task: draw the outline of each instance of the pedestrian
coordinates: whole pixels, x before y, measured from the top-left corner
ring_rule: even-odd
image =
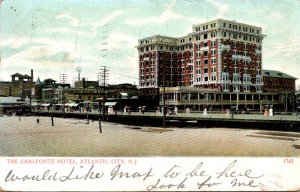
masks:
[[[269,110],[269,116],[273,116],[273,109],[271,107]]]
[[[269,116],[269,111],[267,107],[266,107],[264,111],[264,116],[267,116],[265,117]]]
[[[186,108],[186,113],[190,113],[190,109],[188,108]]]
[[[208,113],[207,112],[207,108],[204,108],[203,115],[205,117],[206,117]]]
[[[175,115],[177,115],[178,111],[177,105],[176,107],[175,105],[174,111]]]
[[[230,110],[228,109],[226,109],[226,115],[230,116],[228,115],[230,115]]]

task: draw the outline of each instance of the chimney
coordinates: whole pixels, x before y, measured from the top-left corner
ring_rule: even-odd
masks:
[[[86,78],[82,78],[82,81],[83,89],[85,89],[85,82],[86,84],[85,79]]]
[[[31,82],[33,82],[33,69],[31,69]]]

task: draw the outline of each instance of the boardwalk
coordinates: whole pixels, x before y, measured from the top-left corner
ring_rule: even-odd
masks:
[[[90,121],[88,125],[85,119],[54,118],[54,126],[51,125],[51,118],[47,117],[38,117],[40,121],[38,125],[37,121],[37,117],[21,117],[21,122],[17,116],[11,116],[9,117],[0,117],[0,156],[255,156],[300,156],[300,150],[294,147],[300,137],[300,133],[260,131],[255,129],[209,128],[172,128],[164,129],[157,127],[125,125],[111,122],[102,122],[102,127],[103,133],[99,134],[98,121]]]
[[[183,122],[196,121],[200,125],[208,127],[237,127],[241,128],[246,127],[257,127],[271,129],[275,130],[279,130],[300,131],[300,116],[295,113],[290,115],[282,113],[271,116],[265,116],[258,114],[236,114],[214,113],[209,112],[206,116],[202,113],[194,113],[182,113],[166,115],[166,120],[169,122],[178,122],[185,123]],[[141,123],[148,125],[162,125],[163,115],[162,113],[152,112],[144,112],[146,113],[136,112],[125,113],[123,112],[119,111],[111,114],[106,114],[107,120],[115,122],[124,122],[138,124],[142,125]],[[83,113],[75,112],[67,112],[64,114],[68,117],[86,118],[87,114],[91,119],[98,119],[103,116],[96,112],[87,112]],[[62,117],[62,112],[37,112],[36,115],[48,116],[52,115],[58,117]]]

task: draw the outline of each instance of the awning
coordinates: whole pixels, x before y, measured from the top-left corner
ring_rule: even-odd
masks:
[[[40,106],[39,103],[35,102],[32,102],[31,105],[32,107],[36,107]]]
[[[105,106],[115,106],[117,103],[118,102],[105,102]]]
[[[75,103],[66,103],[65,106],[71,107],[75,106],[73,105],[77,103]]]

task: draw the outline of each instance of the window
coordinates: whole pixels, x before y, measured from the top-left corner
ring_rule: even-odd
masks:
[[[211,41],[211,47],[215,47],[216,43],[216,41]]]
[[[236,82],[240,81],[240,76],[233,76],[233,81]]]
[[[244,68],[244,74],[248,74],[249,72],[248,68]]]
[[[223,36],[226,37],[226,32],[225,33],[224,31]]]
[[[234,67],[234,73],[239,73],[239,71],[237,67]]]
[[[212,58],[211,60],[211,64],[216,64],[216,58]]]
[[[215,55],[216,51],[217,50],[211,50],[211,55]]]
[[[208,68],[204,68],[204,73],[208,73]]]
[[[214,75],[212,76],[211,77],[211,81],[216,81],[216,76]]]
[[[235,91],[239,91],[239,87],[240,86],[236,85],[234,86],[233,87],[234,92]]]
[[[204,51],[204,56],[208,56],[208,51]]]
[[[228,81],[229,80],[229,76],[228,75],[224,75],[223,73],[222,78],[223,81]]]
[[[215,73],[216,71],[216,67],[212,67],[211,69],[211,73]]]
[[[204,34],[204,39],[207,39],[207,34]]]
[[[197,60],[196,63],[197,66],[201,65],[200,64],[200,60]]]
[[[250,90],[250,86],[248,85],[244,85],[243,88],[245,92],[249,92]]]
[[[222,89],[225,91],[228,91],[229,87],[228,85],[222,85]]]
[[[261,69],[257,69],[256,71],[256,75],[261,75],[260,70]]]
[[[206,43],[205,41],[203,45],[205,46],[203,47],[205,47],[209,46],[208,45],[207,41]]]
[[[208,60],[206,58],[204,61],[205,66],[206,65],[208,64]]]
[[[226,27],[226,23],[223,23],[223,27]]]
[[[197,34],[196,39],[198,41],[201,39],[199,34],[198,36]]]
[[[237,60],[235,59],[233,59],[234,66],[235,65],[237,64]]]
[[[233,45],[234,48],[237,48],[237,42],[234,42]]]
[[[208,79],[208,76],[205,76],[204,78],[204,82],[205,80],[207,83]]]

